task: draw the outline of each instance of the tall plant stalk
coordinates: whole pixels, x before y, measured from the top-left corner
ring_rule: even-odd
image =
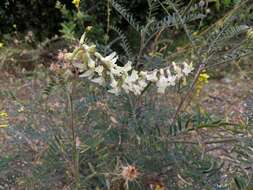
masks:
[[[73,172],[75,183],[75,188],[76,190],[80,189],[80,181],[79,164],[79,154],[77,144],[77,138],[75,129],[74,116],[74,109],[73,98],[74,84],[72,84],[72,88],[68,90],[67,89],[68,102],[69,106],[70,124],[69,124],[71,132],[72,150],[72,156],[73,168]]]

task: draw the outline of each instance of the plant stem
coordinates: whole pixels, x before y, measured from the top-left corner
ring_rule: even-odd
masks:
[[[136,109],[134,104],[130,95],[128,95],[129,105],[130,103],[131,110],[133,117],[134,122],[136,126],[140,131],[143,135],[144,132],[143,129],[139,126],[136,115]]]
[[[111,0],[107,0],[107,29],[106,27],[107,36],[109,36],[110,24],[110,20],[111,10],[111,6],[110,8],[111,4]]]
[[[79,166],[79,153],[76,144],[76,135],[74,123],[74,113],[73,98],[72,93],[73,95],[73,88],[72,89],[71,92],[68,92],[68,96],[70,116],[70,126],[72,137],[72,160],[74,164],[74,170],[75,188],[76,190],[80,189],[80,183]],[[74,87],[73,86],[75,85],[71,86]]]
[[[179,113],[185,102],[190,95],[194,89],[196,83],[202,70],[205,68],[205,64],[200,64],[196,74],[195,75],[192,83],[189,89],[186,94],[180,102],[172,119],[171,125],[173,125],[174,124]]]

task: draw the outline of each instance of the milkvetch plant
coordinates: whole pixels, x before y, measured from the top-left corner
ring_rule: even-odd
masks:
[[[66,52],[59,52],[58,61],[49,68],[57,74],[52,86],[59,86],[66,94],[66,115],[68,129],[64,130],[64,134],[68,137],[68,144],[57,140],[61,148],[63,144],[67,144],[65,150],[73,156],[63,153],[65,162],[70,164],[66,168],[73,184],[77,189],[147,189],[148,186],[152,189],[176,189],[178,178],[176,180],[171,174],[192,180],[193,184],[189,183],[188,187],[203,189],[209,188],[209,174],[216,173],[219,177],[220,165],[211,164],[210,169],[206,169],[206,165],[200,170],[200,166],[203,156],[200,160],[190,157],[186,157],[187,153],[178,149],[172,150],[167,143],[181,143],[176,136],[173,142],[173,136],[178,135],[183,132],[190,131],[210,126],[223,126],[198,111],[195,115],[186,111],[196,93],[201,90],[204,84],[208,82],[208,76],[205,71],[215,63],[220,65],[220,61],[214,61],[215,52],[218,50],[217,46],[221,44],[221,37],[234,36],[227,34],[245,32],[244,26],[235,29],[223,35],[223,30],[214,31],[210,29],[208,33],[193,35],[192,27],[188,29],[187,20],[191,17],[186,17],[169,1],[163,2],[155,1],[160,4],[160,8],[171,5],[176,15],[168,13],[168,17],[155,28],[148,28],[155,22],[149,23],[144,27],[134,24],[134,20],[115,0],[109,0],[114,8],[123,15],[136,30],[140,32],[140,45],[131,51],[127,38],[123,34],[116,26],[108,26],[118,34],[119,38],[103,45],[99,42],[89,38],[96,46],[87,41],[84,34],[79,43],[71,53]],[[159,35],[163,32],[167,34],[174,26],[185,30],[188,44],[183,52],[170,52],[171,48],[164,49],[163,44],[169,46],[165,35]],[[151,85],[155,87],[157,92],[162,94],[172,87],[177,90],[177,94],[172,94],[173,98],[180,95],[178,106],[176,101],[170,104],[156,101],[150,89],[150,94],[141,96]],[[194,176],[200,176],[201,187],[197,187],[198,182],[188,174],[184,174],[185,168],[191,172],[195,162],[200,173]],[[114,96],[104,96],[104,91],[89,89],[89,82],[98,85],[114,95],[126,95],[119,98]],[[148,175],[156,173],[164,178],[154,182],[147,180]],[[111,44],[116,44],[120,38],[122,51]],[[184,86],[185,82],[189,82],[189,75],[193,76],[190,85]],[[85,78],[85,82],[76,79],[76,77]],[[190,155],[197,156],[201,154],[194,154],[190,151]],[[156,163],[154,169],[150,163]],[[86,33],[91,29],[87,26]],[[162,45],[159,41],[166,40]],[[144,187],[137,188],[137,184]],[[175,48],[180,46],[174,43]],[[82,96],[79,102],[78,95]],[[214,33],[209,37],[210,31]],[[118,54],[112,50],[117,49]],[[54,147],[51,152],[55,153]],[[199,144],[198,140],[194,143]],[[182,163],[186,163],[185,167]]]
[[[137,71],[133,66],[131,61],[128,61],[124,66],[120,66],[116,64],[118,59],[118,55],[114,52],[105,57],[98,52],[95,45],[89,45],[84,42],[84,35],[80,41],[80,45],[71,53],[66,54],[66,59],[72,62],[73,66],[78,70],[79,77],[86,78],[92,82],[100,85],[105,87],[108,83],[110,87],[108,91],[113,94],[118,95],[123,92],[128,93],[132,93],[135,95],[140,95],[148,85],[150,83],[155,84],[157,88],[157,92],[163,94],[168,87],[175,86],[176,82],[186,78],[194,70],[192,62],[189,63],[185,61],[181,63],[171,62],[173,63],[168,66],[160,69]]]

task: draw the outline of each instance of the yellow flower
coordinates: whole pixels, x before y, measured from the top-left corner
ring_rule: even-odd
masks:
[[[4,44],[0,42],[0,47],[1,49],[4,45]]]
[[[3,111],[0,112],[0,117],[8,117],[8,116],[7,112]]]
[[[8,126],[8,113],[4,111],[0,111],[0,128],[7,128]]]
[[[199,96],[202,89],[203,89],[204,85],[208,83],[208,80],[210,76],[205,72],[207,71],[203,71],[199,76],[197,81],[196,84],[196,92],[195,90],[196,96]]]
[[[80,4],[80,0],[73,0],[72,3],[77,7],[75,8],[79,8]]]
[[[209,75],[206,73],[201,73],[198,79],[200,81],[204,83],[208,83],[208,81]]]

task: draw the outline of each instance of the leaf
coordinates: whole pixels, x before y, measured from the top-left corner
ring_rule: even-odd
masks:
[[[235,183],[238,189],[239,190],[244,190],[245,188],[246,183],[244,179],[242,177],[238,177],[238,176],[234,178]]]

